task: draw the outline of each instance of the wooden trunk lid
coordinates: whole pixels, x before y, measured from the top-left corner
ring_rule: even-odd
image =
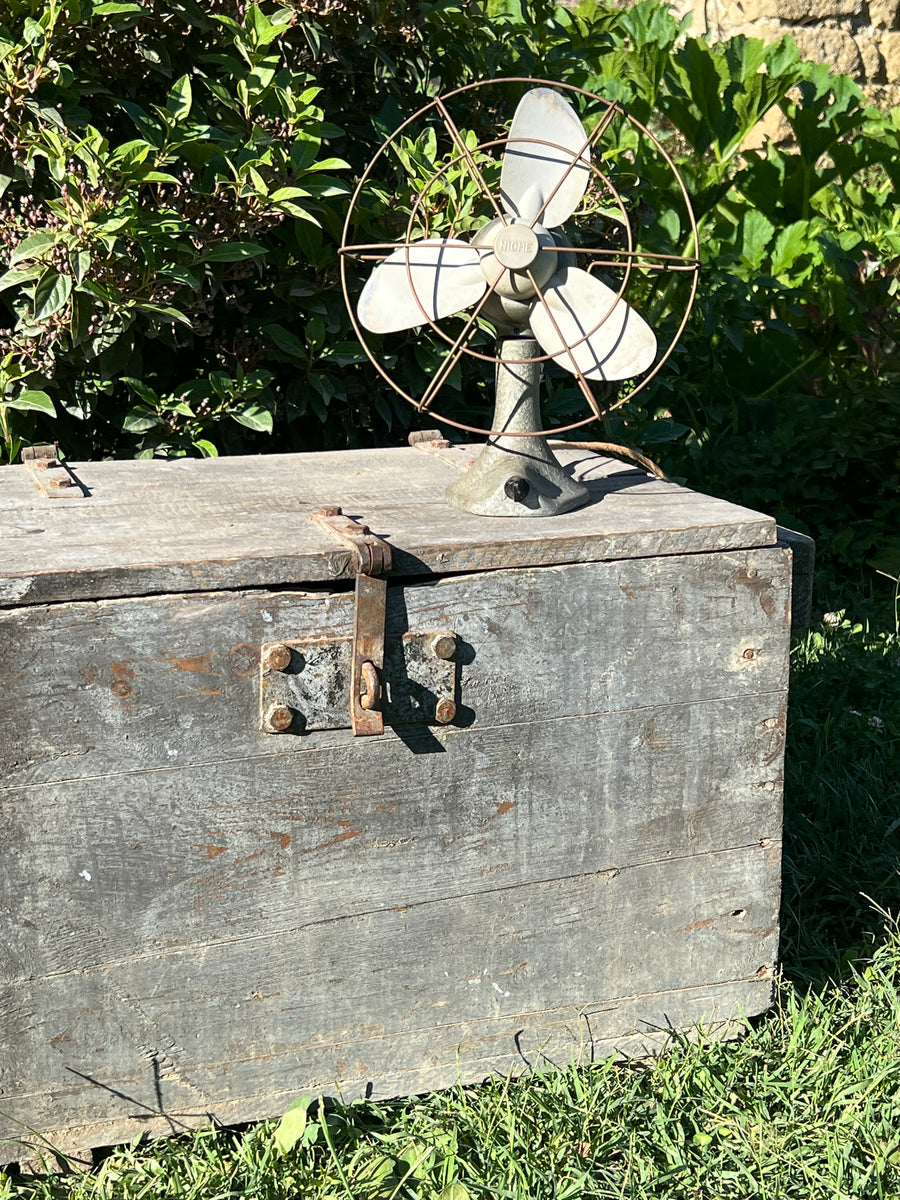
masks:
[[[470,515],[452,507],[443,492],[479,448],[462,446],[438,451],[403,448],[199,460],[191,459],[92,462],[72,467],[81,485],[51,496],[22,465],[0,468],[0,606],[333,581],[353,577],[351,553],[308,519],[324,501],[340,505],[348,516],[362,521],[393,547],[393,577],[672,555],[767,546],[777,541],[774,519],[652,477],[624,463],[577,450],[560,450],[560,459],[591,486],[591,501],[581,510],[558,517],[515,520]]]

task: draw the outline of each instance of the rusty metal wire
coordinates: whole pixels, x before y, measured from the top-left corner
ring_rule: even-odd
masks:
[[[435,98],[402,123],[377,151],[360,179],[350,201],[339,250],[342,290],[351,322],[369,360],[388,385],[419,411],[427,411],[438,420],[463,432],[490,437],[502,435],[504,431],[469,425],[433,410],[430,405],[464,354],[497,365],[500,357],[482,353],[468,344],[479,328],[478,317],[499,280],[492,284],[467,316],[461,334],[450,336],[429,316],[413,284],[409,251],[419,240],[412,234],[428,193],[453,166],[463,163],[481,196],[505,224],[507,219],[476,162],[475,154],[524,140],[571,154],[565,147],[535,139],[502,138],[481,143],[470,151],[446,106],[448,101],[472,90],[509,84],[543,86],[580,95],[607,108],[531,224],[537,224],[563,182],[618,117],[637,129],[662,157],[677,183],[689,224],[692,253],[681,255],[654,254],[635,250],[633,231],[624,203],[608,176],[591,161],[590,168],[613,196],[621,214],[626,237],[625,250],[567,246],[544,247],[541,252],[590,256],[589,272],[599,265],[624,271],[624,278],[612,303],[592,329],[576,342],[565,344],[577,383],[591,411],[587,417],[563,426],[504,434],[508,436],[558,435],[577,429],[621,407],[645,388],[670,357],[685,328],[697,292],[699,269],[699,243],[696,223],[684,181],[667,151],[649,129],[617,104],[573,85],[529,77],[509,77],[472,83]],[[618,301],[623,298],[634,270],[690,275],[689,292],[678,327],[665,352],[635,386],[602,410],[572,351],[592,336],[609,317]],[[346,260],[376,261],[401,248],[407,248],[406,269],[410,290],[426,324],[451,348],[421,398],[413,397],[394,380],[372,350],[357,319],[348,284]],[[403,132],[432,112],[438,116],[458,153],[429,178],[413,204],[403,241],[376,243],[354,243],[348,240],[359,202],[382,157]],[[547,306],[531,271],[527,272],[539,302]],[[547,354],[520,362],[546,362],[555,356]]]

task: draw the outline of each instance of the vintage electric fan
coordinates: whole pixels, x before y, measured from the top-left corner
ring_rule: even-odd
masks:
[[[696,227],[684,185],[658,139],[617,105],[573,86],[528,79],[503,79],[469,85],[432,101],[399,127],[376,154],[359,183],[350,206],[342,240],[342,276],[351,319],[370,360],[391,386],[419,409],[461,429],[489,437],[477,461],[447,491],[458,506],[485,515],[552,515],[584,504],[588,491],[559,464],[545,436],[582,426],[623,403],[659,371],[685,325],[695,293],[698,267]],[[646,139],[676,178],[683,209],[678,226],[688,235],[688,254],[645,253],[636,243],[633,220],[604,159],[621,155],[622,139],[615,154],[604,148],[604,137],[612,138],[615,120],[627,122],[631,133]],[[422,119],[436,120],[452,154],[419,190],[402,241],[363,244],[352,241],[363,197],[372,189],[385,153]],[[490,429],[466,425],[438,413],[430,405],[464,353],[495,364],[495,411]],[[689,277],[680,320],[667,348],[661,353],[653,329],[625,296],[635,272],[685,272]],[[428,324],[450,348],[419,398],[408,394],[391,378],[382,361],[392,337]],[[487,103],[486,87],[531,84],[519,101],[507,133],[474,146],[454,120],[448,103],[456,98]],[[582,419],[552,430],[541,428],[540,392],[544,363],[551,360],[574,375],[590,412]],[[592,182],[613,206],[618,245],[575,245],[561,230],[581,205]],[[429,233],[426,213],[455,170],[465,177],[478,201],[465,212],[466,236],[457,235],[455,218],[438,236]],[[378,260],[355,303],[349,295],[347,257]],[[602,406],[591,385],[633,380],[611,405]],[[586,108],[600,115],[589,134],[564,92],[583,99]],[[477,349],[485,324],[497,334],[494,354]],[[486,163],[499,157],[499,186],[490,187],[485,178]],[[441,326],[456,316],[462,327],[448,334]],[[384,335],[379,347],[366,334]]]

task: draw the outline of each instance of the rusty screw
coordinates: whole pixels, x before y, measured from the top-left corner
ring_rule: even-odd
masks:
[[[377,670],[373,663],[366,661],[361,664],[360,685],[361,683],[360,706],[367,711],[376,708],[381,696],[381,686]]]
[[[438,633],[431,640],[430,647],[435,656],[440,659],[448,661],[452,659],[456,652],[456,636],[452,633]]]
[[[293,713],[290,707],[280,704],[273,704],[266,711],[263,718],[263,728],[265,732],[274,733],[285,732],[291,725],[293,721]]]
[[[264,659],[264,667],[269,670],[286,671],[291,662],[291,650],[287,645],[279,643],[271,645],[266,649]]]
[[[435,713],[435,718],[438,724],[447,724],[453,721],[457,711],[455,702],[447,697],[443,697],[437,703]]]

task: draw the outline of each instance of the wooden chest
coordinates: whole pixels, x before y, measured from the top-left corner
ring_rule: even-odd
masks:
[[[0,965],[0,1137],[18,1137],[28,1125],[62,1147],[98,1145],[218,1119],[228,1124],[280,1113],[299,1092],[405,1094],[545,1063],[652,1050],[671,1028],[701,1024],[722,1035],[769,1004],[778,939],[782,773],[792,566],[771,519],[575,450],[566,456],[593,493],[587,508],[554,519],[513,521],[470,516],[447,506],[442,493],[471,451],[457,447],[201,461],[88,463],[74,469],[79,485],[54,496],[21,466],[0,469],[0,794],[2,839]],[[354,631],[353,553],[309,517],[328,502],[368,524],[394,551],[386,598],[384,735],[352,735],[347,677]],[[272,695],[293,713],[286,733],[265,731]],[[288,668],[264,657],[273,645],[288,647]]]

